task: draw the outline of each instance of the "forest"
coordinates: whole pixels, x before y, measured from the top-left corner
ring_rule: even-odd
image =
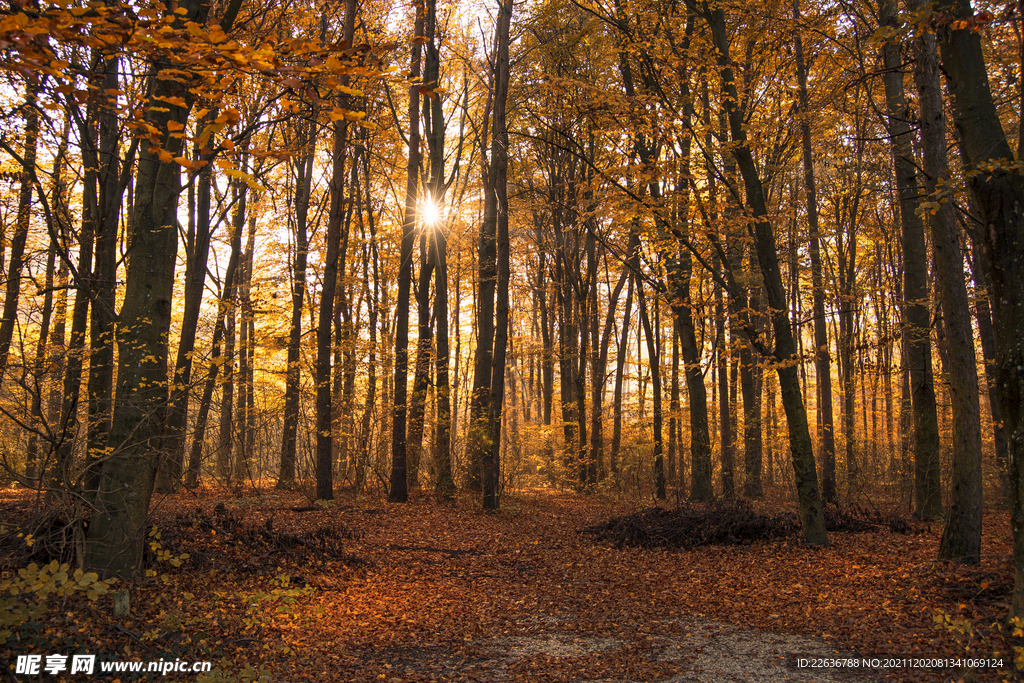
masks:
[[[200,529],[264,558],[231,560],[257,577],[285,566],[301,573],[363,577],[405,553],[413,565],[501,562],[497,537],[592,556],[563,526],[589,530],[618,547],[680,547],[728,575],[728,545],[789,556],[777,571],[840,558],[876,545],[878,574],[979,585],[930,600],[928,647],[909,650],[910,626],[864,646],[895,657],[965,651],[999,666],[949,664],[971,681],[1024,669],[1024,169],[1024,3],[981,0],[766,0],[424,0],[395,4],[373,0],[168,0],[14,0],[0,12],[0,387],[0,593],[0,641],[50,643],[108,592],[130,600],[137,628],[108,623],[109,642],[187,652],[146,627],[146,595],[195,595],[199,571],[233,573],[196,544]],[[823,635],[810,617],[764,596],[752,628]],[[279,573],[262,600],[286,614],[330,584]],[[618,679],[667,679],[639,650],[628,650]],[[431,678],[416,660],[396,680],[478,680],[449,662]],[[590,680],[575,664],[546,669],[530,659],[537,680]],[[340,680],[362,680],[369,673],[352,662]],[[838,583],[850,610],[861,589]],[[765,619],[795,613],[788,630]],[[857,642],[874,627],[861,614]]]

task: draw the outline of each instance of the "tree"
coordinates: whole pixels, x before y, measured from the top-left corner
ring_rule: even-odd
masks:
[[[931,203],[928,220],[932,239],[933,262],[942,310],[947,350],[946,376],[949,382],[953,416],[953,483],[947,520],[939,551],[939,557],[973,563],[980,563],[982,520],[982,487],[980,409],[976,357],[963,262],[954,207],[947,198],[935,197],[937,205]],[[914,41],[916,68],[915,74],[920,111],[925,191],[934,197],[950,179],[946,150],[946,130],[937,52],[934,33],[922,31]],[[911,0],[911,6],[920,11],[925,6],[917,0]]]
[[[938,39],[942,61],[954,100],[953,114],[968,172],[972,171],[967,184],[975,198],[985,230],[984,248],[989,259],[989,277],[997,353],[996,364],[999,391],[1010,448],[1012,505],[1011,520],[1014,542],[1014,589],[1009,616],[1024,616],[1024,444],[1024,400],[1024,385],[1020,370],[1024,365],[1024,296],[1024,280],[1016,276],[1024,264],[1024,176],[1009,164],[1013,156],[992,98],[979,34],[972,29],[977,19],[968,0],[957,0],[942,6],[952,20],[940,28]]]
[[[887,70],[884,78],[889,132],[892,146],[901,221],[904,278],[903,285],[904,353],[908,372],[913,415],[915,478],[915,515],[930,520],[942,512],[939,464],[939,437],[929,332],[930,327],[927,303],[927,265],[923,222],[918,212],[920,193],[913,147],[913,131],[903,86],[902,61],[898,44],[887,42],[883,47],[883,58]],[[886,2],[882,7],[880,22],[886,27],[896,26],[896,4]]]

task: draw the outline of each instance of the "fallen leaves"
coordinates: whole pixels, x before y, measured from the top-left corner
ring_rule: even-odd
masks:
[[[833,535],[832,549],[806,548],[791,537],[732,546],[706,546],[687,551],[620,549],[597,543],[581,530],[632,510],[628,504],[596,496],[580,497],[539,492],[518,498],[506,513],[482,514],[470,497],[445,506],[416,496],[407,505],[346,501],[322,510],[304,507],[297,493],[251,499],[200,499],[200,509],[184,494],[163,502],[157,523],[167,552],[191,555],[179,570],[157,565],[163,580],[144,579],[132,586],[133,615],[115,623],[105,609],[90,612],[83,606],[49,614],[45,628],[92,651],[132,646],[148,658],[176,656],[198,659],[203,652],[237,672],[248,666],[277,680],[317,679],[328,670],[336,680],[662,680],[678,673],[660,656],[714,623],[828,639],[829,647],[870,657],[992,657],[1002,651],[1008,668],[977,670],[972,681],[1000,680],[1010,672],[1011,635],[999,626],[1012,583],[1008,524],[1003,515],[988,515],[984,564],[969,569],[935,561],[939,531],[922,528],[919,536],[897,535],[886,529]],[[891,680],[940,680],[956,671],[897,669],[880,672]],[[86,619],[91,626],[88,637],[80,629]]]

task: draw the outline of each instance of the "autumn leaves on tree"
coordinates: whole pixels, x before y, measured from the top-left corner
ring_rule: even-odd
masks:
[[[528,485],[704,502],[780,489],[798,503],[804,541],[825,547],[824,506],[879,497],[910,503],[919,517],[944,520],[942,558],[975,563],[981,556],[983,494],[1006,502],[1014,523],[1017,581],[1012,612],[1024,614],[1024,478],[1020,413],[1024,295],[1020,283],[1024,182],[1014,146],[1022,139],[1019,6],[977,13],[968,2],[741,3],[548,1],[526,6],[503,0],[488,6],[429,0],[398,8],[375,2],[253,4],[179,0],[140,7],[112,3],[16,4],[0,17],[3,71],[7,79],[0,346],[5,478],[46,493],[41,499],[88,519],[80,561],[108,575],[138,572],[152,497],[196,486],[307,488],[312,499],[330,501],[340,485],[401,504],[420,488],[448,501],[463,487],[479,492],[484,510],[500,509],[502,492]]]

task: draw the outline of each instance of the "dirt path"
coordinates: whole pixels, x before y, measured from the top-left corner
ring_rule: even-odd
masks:
[[[826,640],[739,627],[686,613],[677,598],[680,591],[701,593],[700,581],[684,579],[690,554],[614,549],[600,546],[579,531],[585,523],[606,518],[611,509],[595,512],[592,519],[571,516],[560,502],[537,502],[493,517],[467,510],[413,506],[359,507],[306,513],[304,524],[318,517],[356,532],[347,549],[366,563],[341,583],[308,581],[318,589],[318,604],[341,634],[342,665],[336,680],[380,680],[577,681],[879,681],[878,673],[797,667],[798,659],[835,658],[839,647]]]

